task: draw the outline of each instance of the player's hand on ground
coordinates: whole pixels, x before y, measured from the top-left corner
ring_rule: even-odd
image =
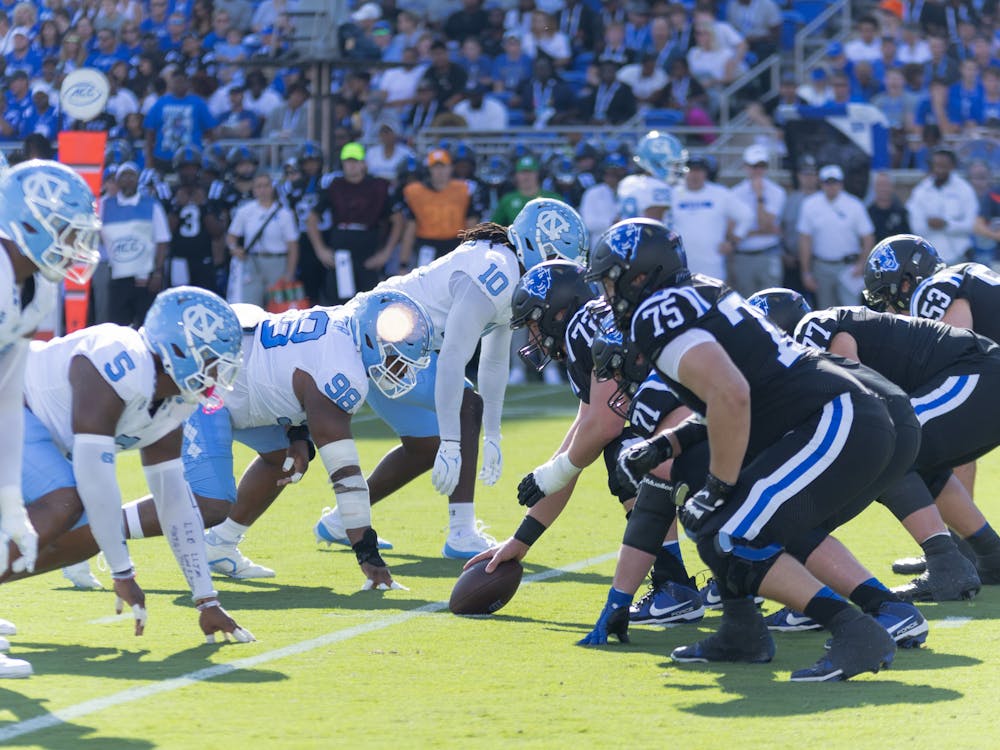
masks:
[[[361,568],[366,577],[366,580],[361,589],[362,591],[375,590],[410,590],[394,580],[388,567],[384,565],[380,566],[369,563],[361,563]]]
[[[499,545],[479,553],[464,564],[463,570],[467,570],[474,565],[484,560],[490,560],[484,571],[489,574],[493,572],[498,565],[509,560],[520,560],[524,558],[529,550],[529,546],[512,537]]]
[[[433,485],[438,492],[449,497],[454,491],[459,479],[462,461],[460,449],[460,441],[454,440],[441,440],[434,464],[431,477]]]
[[[502,473],[503,464],[503,460],[501,448],[501,437],[498,435],[494,437],[485,436],[483,443],[483,457],[482,466],[479,475],[479,479],[488,486],[494,486],[500,478]]]
[[[13,572],[33,572],[37,558],[38,536],[23,506],[12,511],[5,512],[0,518],[0,572],[6,570],[9,561]],[[9,550],[8,542],[13,542],[19,554],[8,560]]]
[[[199,625],[206,638],[206,642],[211,644],[216,642],[216,634],[220,632],[227,643],[232,638],[235,642],[242,643],[252,642],[256,640],[252,633],[248,630],[239,626],[236,622],[222,607],[217,599],[200,600],[197,604],[199,611]]]
[[[609,636],[614,635],[620,643],[628,643],[630,639],[628,635],[629,617],[629,604],[623,600],[619,601],[613,601],[613,595],[609,595],[609,598],[591,632],[577,643],[577,645],[608,645]]]
[[[147,612],[145,606],[145,593],[137,583],[135,577],[131,576],[127,578],[115,578],[112,583],[116,596],[115,613],[121,614],[126,603],[131,607],[135,620],[135,636],[143,635],[147,619]]]
[[[309,444],[303,440],[295,440],[290,443],[286,453],[286,458],[281,469],[289,476],[280,478],[277,482],[277,486],[284,486],[297,483],[302,479],[309,466]]]

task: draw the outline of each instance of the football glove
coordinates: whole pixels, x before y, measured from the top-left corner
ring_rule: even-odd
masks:
[[[684,527],[688,532],[697,533],[705,524],[710,516],[725,504],[735,485],[729,484],[708,473],[704,487],[685,501],[678,511],[679,518]]]
[[[577,645],[606,645],[610,634],[616,636],[620,643],[628,643],[629,609],[633,597],[612,587],[609,592],[607,601],[592,631],[577,643]]]
[[[483,448],[483,457],[482,466],[479,475],[479,480],[488,486],[494,486],[501,476],[503,465],[503,458],[500,444],[501,436],[497,435],[493,437],[484,435]]]
[[[458,484],[462,461],[460,449],[460,441],[454,440],[441,440],[432,471],[432,484],[438,492],[446,496],[450,496]]]
[[[554,458],[537,468],[533,472],[522,479],[518,486],[518,502],[530,508],[543,498],[565,487],[582,469],[574,465],[569,458],[567,453],[561,453]]]
[[[11,572],[33,572],[37,558],[38,536],[27,514],[26,510],[23,505],[6,510],[0,517],[0,573],[7,568],[8,560],[8,542],[12,541],[20,553],[11,563]]]
[[[622,484],[630,484],[637,487],[645,475],[657,466],[673,456],[673,449],[666,434],[660,434],[653,438],[638,442],[623,451],[619,458],[618,467],[621,473]]]

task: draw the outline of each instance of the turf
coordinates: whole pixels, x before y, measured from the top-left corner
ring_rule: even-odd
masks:
[[[620,507],[607,493],[602,465],[587,471],[566,514],[525,560],[526,576],[569,566],[575,569],[523,587],[509,605],[491,618],[455,618],[443,607],[461,563],[440,558],[447,522],[444,502],[424,477],[375,510],[376,528],[397,547],[384,557],[410,591],[358,592],[362,580],[349,550],[316,546],[310,529],[333,493],[315,469],[255,526],[242,548],[248,556],[279,571],[274,580],[240,583],[218,579],[223,604],[260,639],[252,645],[204,646],[182,580],[163,539],[134,542],[131,547],[147,594],[150,618],[146,636],[135,638],[126,620],[112,619],[113,594],[73,591],[57,572],[0,589],[0,614],[18,623],[12,654],[31,660],[37,676],[25,681],[0,681],[0,745],[83,749],[319,747],[596,747],[677,745],[686,748],[810,746],[903,748],[949,745],[955,748],[992,746],[996,669],[992,650],[1000,637],[1000,587],[987,588],[974,602],[923,606],[933,626],[925,648],[899,652],[892,670],[838,684],[790,684],[788,674],[818,659],[826,633],[776,634],[778,654],[770,665],[713,667],[670,664],[668,653],[715,628],[714,612],[698,625],[632,629],[633,643],[588,650],[573,645],[591,627],[604,601],[623,525]],[[510,534],[522,513],[513,494],[516,482],[556,448],[575,408],[568,397],[551,389],[513,390],[504,431],[505,473],[498,487],[479,489],[478,514],[498,537]],[[893,557],[915,553],[914,545],[886,511],[874,506],[839,536],[889,584],[904,580],[887,572]],[[365,414],[357,420],[363,461],[369,466],[392,444],[385,429]],[[1000,462],[992,458],[980,463],[979,496],[987,514],[996,517]],[[145,491],[135,455],[120,461],[125,497]],[[44,729],[23,722],[62,710],[64,721]],[[244,669],[221,668],[183,684],[169,680],[235,661]],[[684,552],[692,572],[702,568],[687,541]],[[251,455],[241,449],[238,466]]]

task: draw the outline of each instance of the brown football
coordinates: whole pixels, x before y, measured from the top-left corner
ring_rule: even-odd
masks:
[[[485,568],[489,561],[484,560],[464,571],[456,582],[450,597],[449,608],[452,613],[459,615],[473,615],[492,614],[504,606],[512,599],[518,588],[523,574],[523,569],[519,561],[511,560],[500,563],[492,573],[486,574]]]

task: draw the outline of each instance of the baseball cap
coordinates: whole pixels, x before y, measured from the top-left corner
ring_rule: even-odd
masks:
[[[798,159],[797,166],[797,171],[800,173],[810,173],[815,174],[817,170],[817,166],[815,158],[811,155],[806,154]]]
[[[758,144],[753,144],[745,149],[743,156],[744,163],[748,165],[754,165],[762,163],[767,163],[769,160],[769,153],[765,146]]]
[[[844,178],[843,172],[840,166],[835,164],[830,164],[821,168],[819,172],[819,177],[820,181],[838,181],[842,182]]]
[[[343,146],[340,153],[340,160],[344,161],[352,159],[362,161],[365,157],[365,150],[361,143],[351,142]]]
[[[452,164],[451,156],[447,150],[439,148],[430,151],[426,158],[426,163],[428,167],[440,164],[448,165]]]
[[[136,163],[132,161],[126,161],[119,165],[115,173],[116,178],[120,177],[125,171],[132,171],[138,175],[139,171],[138,167]]]
[[[844,51],[843,46],[839,41],[833,41],[828,44],[826,51],[826,55],[832,57],[841,55]]]
[[[387,35],[391,33],[391,26],[388,21],[380,20],[374,24],[372,31],[372,35]]]
[[[382,15],[381,8],[378,3],[372,2],[368,2],[363,5],[351,15],[351,19],[356,22],[373,21],[380,19]]]
[[[515,172],[526,171],[539,171],[539,164],[536,158],[530,155],[526,155],[517,160],[515,167]]]
[[[30,33],[28,28],[24,27],[16,27],[11,30],[11,39],[13,36],[20,35],[30,38]]]

